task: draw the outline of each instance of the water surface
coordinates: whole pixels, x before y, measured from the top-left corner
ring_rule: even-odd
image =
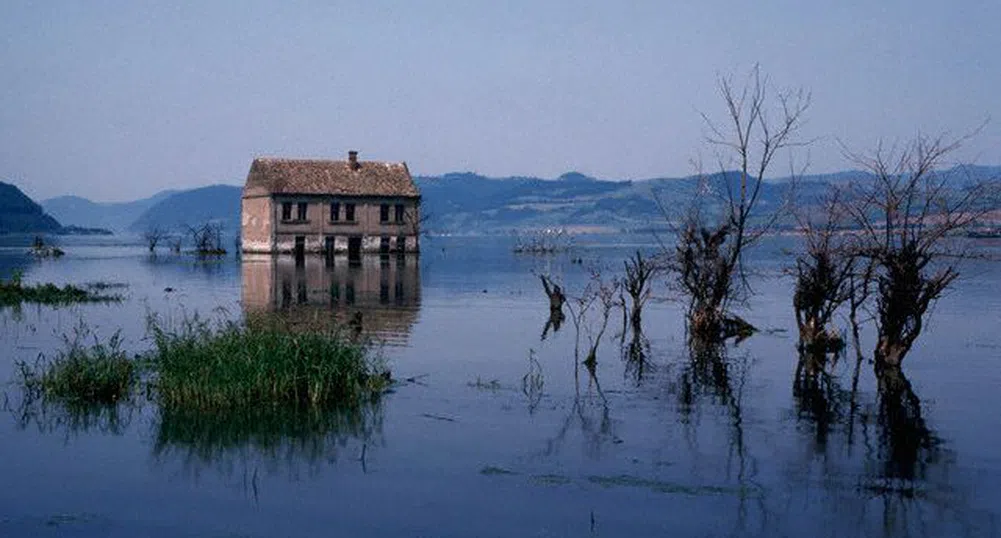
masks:
[[[797,382],[790,283],[781,273],[790,239],[768,241],[752,256],[754,296],[743,313],[763,331],[735,347],[695,356],[686,348],[681,313],[675,301],[655,300],[646,307],[643,335],[623,334],[619,315],[614,313],[593,375],[574,361],[575,332],[570,321],[544,334],[549,308],[537,275],[552,274],[575,294],[595,267],[612,276],[631,251],[656,248],[651,238],[580,238],[570,256],[515,256],[504,238],[441,238],[427,241],[420,257],[368,259],[358,268],[343,260],[248,258],[204,261],[163,253],[151,258],[140,245],[114,239],[66,238],[64,259],[35,261],[24,254],[26,241],[7,236],[0,245],[0,278],[21,270],[27,282],[77,283],[107,281],[127,284],[123,303],[0,310],[0,382],[4,383],[6,412],[0,416],[0,536],[46,536],[591,536],[782,536],[786,535],[997,536],[1001,511],[1001,457],[998,450],[1001,373],[1001,264],[971,261],[954,289],[938,303],[925,333],[905,363],[906,383],[880,397],[871,365],[863,360],[853,392],[856,362],[850,354],[817,383]],[[14,364],[56,352],[81,324],[103,339],[119,330],[135,353],[148,348],[144,327],[150,314],[172,322],[194,314],[231,320],[258,311],[277,312],[295,322],[335,324],[360,319],[366,337],[388,362],[399,384],[376,406],[351,415],[299,416],[267,412],[241,417],[164,416],[146,400],[97,416],[78,416],[50,409],[24,414]],[[670,294],[658,283],[657,296]]]

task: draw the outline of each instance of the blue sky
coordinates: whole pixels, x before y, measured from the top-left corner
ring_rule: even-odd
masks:
[[[493,176],[526,175],[553,177],[570,170],[613,179],[688,175],[693,157],[709,155],[699,111],[718,117],[724,110],[714,87],[718,73],[745,73],[757,62],[777,86],[807,88],[813,95],[804,137],[819,139],[797,157],[817,173],[848,168],[837,141],[862,150],[878,139],[903,140],[920,131],[964,133],[991,117],[986,129],[954,157],[983,164],[1001,164],[1001,2],[857,1],[830,2],[713,0],[697,2],[434,1],[364,2],[309,1],[83,2],[4,0],[0,10],[0,180],[16,183],[37,199],[72,193],[98,200],[130,200],[165,189],[242,182],[253,157],[260,155],[343,158],[348,149],[360,150],[363,158],[406,161],[415,175],[469,170]]]

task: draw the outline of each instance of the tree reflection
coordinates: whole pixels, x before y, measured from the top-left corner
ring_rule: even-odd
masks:
[[[926,421],[922,401],[901,369],[874,366],[876,392],[866,392],[858,387],[864,357],[858,352],[853,368],[837,369],[839,357],[800,353],[792,390],[799,422],[812,426],[814,455],[824,462],[817,468],[823,475],[822,482],[831,502],[836,502],[838,512],[858,514],[859,535],[871,534],[873,524],[885,535],[976,535],[978,526],[984,523],[983,515],[972,509],[953,475],[954,456]],[[850,495],[841,490],[845,476],[857,476]],[[809,468],[801,478],[814,483]],[[845,519],[838,526],[846,525],[854,524]]]
[[[922,415],[922,403],[901,369],[896,367],[882,367],[877,364],[876,373],[879,389],[878,413],[877,422],[880,428],[880,443],[882,466],[881,478],[887,481],[905,481],[924,480],[928,466],[938,463],[940,455],[940,440],[927,425]]]
[[[543,331],[541,335],[541,341],[545,341],[551,330],[553,334],[558,332],[565,320],[565,316],[561,309],[559,310],[551,309],[547,320],[545,323]]]
[[[634,327],[631,332],[632,336],[630,341],[622,346],[622,354],[625,365],[625,374],[633,379],[637,387],[642,383],[644,376],[654,370],[654,365],[651,359],[651,345],[648,339],[639,327]]]
[[[743,398],[748,369],[748,354],[731,356],[729,347],[725,342],[713,341],[690,336],[687,348],[688,354],[672,387],[676,395],[681,422],[689,429],[688,437],[693,440],[697,438],[694,431],[698,424],[696,416],[706,401],[713,407],[723,410],[726,417],[728,454],[725,468],[729,479],[737,483],[741,493],[738,500],[734,533],[741,535],[750,533],[749,526],[753,520],[763,523],[772,517],[764,502],[764,496],[751,494],[757,490],[756,477],[759,465],[751,453],[746,442]],[[752,515],[752,509],[757,513],[757,517]]]
[[[586,380],[582,391],[579,369],[575,368],[575,393],[566,417],[555,435],[547,443],[544,453],[548,458],[559,453],[568,436],[575,426],[579,428],[587,455],[595,459],[600,459],[603,446],[616,440],[608,402],[600,384],[595,363],[585,363]]]
[[[816,450],[823,450],[827,445],[831,432],[846,420],[851,409],[852,394],[841,387],[836,376],[831,374],[829,370],[838,360],[838,356],[811,348],[801,347],[793,384],[793,395],[797,408],[797,417],[802,421],[813,425]]]

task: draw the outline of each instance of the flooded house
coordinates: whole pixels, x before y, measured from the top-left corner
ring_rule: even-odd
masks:
[[[256,158],[251,165],[241,199],[241,242],[243,253],[292,253],[298,255],[309,253],[346,254],[353,259],[359,259],[362,253],[410,253],[419,251],[420,194],[404,162],[397,163],[359,160],[357,151],[349,151],[347,160]]]

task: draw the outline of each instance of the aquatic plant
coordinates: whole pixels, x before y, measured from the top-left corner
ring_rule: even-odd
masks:
[[[284,330],[277,321],[242,324],[231,322],[215,324],[195,316],[182,321],[177,330],[168,330],[155,316],[149,319],[149,329],[155,347],[147,355],[155,375],[155,392],[162,405],[209,411],[276,405],[299,407],[324,407],[349,406],[373,400],[386,388],[390,380],[389,372],[369,356],[363,346],[350,341],[338,331],[318,332],[297,332]]]
[[[82,287],[71,285],[57,286],[51,283],[32,285],[24,285],[20,272],[15,272],[9,281],[0,280],[0,306],[15,306],[24,303],[34,303],[50,305],[62,305],[75,303],[96,302],[113,302],[122,301],[122,296],[100,293],[112,286],[105,284],[93,284]]]
[[[76,330],[73,339],[66,338],[67,348],[50,359],[42,357],[33,364],[22,362],[17,363],[21,384],[25,391],[27,400],[43,400],[71,405],[114,404],[128,397],[131,393],[137,370],[135,363],[122,348],[121,333],[116,333],[105,343],[95,337],[93,345],[84,345],[83,341],[92,333],[82,323]]]

